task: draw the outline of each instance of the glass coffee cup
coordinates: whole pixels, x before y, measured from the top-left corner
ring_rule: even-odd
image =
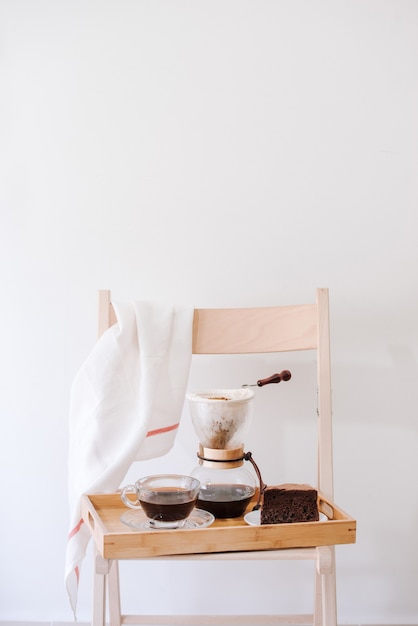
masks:
[[[121,499],[126,506],[132,509],[142,509],[148,519],[151,528],[164,528],[169,529],[182,527],[195,507],[200,489],[200,481],[192,476],[173,474],[161,474],[142,478],[136,481],[134,485],[126,485],[121,492]],[[127,494],[136,494],[136,500],[132,501]]]

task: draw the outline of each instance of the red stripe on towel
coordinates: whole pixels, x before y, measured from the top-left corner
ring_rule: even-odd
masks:
[[[81,519],[80,520],[76,526],[71,530],[68,536],[68,540],[72,538],[74,535],[78,533],[84,521],[85,520]]]
[[[178,423],[165,427],[149,431],[148,432],[146,436],[147,437],[148,437],[168,432],[172,431],[178,428],[179,427],[179,423]]]

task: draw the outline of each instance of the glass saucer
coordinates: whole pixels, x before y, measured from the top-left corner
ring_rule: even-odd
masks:
[[[138,530],[162,530],[162,529],[153,525],[153,521],[146,517],[145,513],[141,508],[136,510],[130,510],[125,512],[121,515],[120,520],[127,525]],[[185,522],[179,529],[188,529],[205,528],[212,524],[215,518],[212,514],[204,510],[195,508]]]

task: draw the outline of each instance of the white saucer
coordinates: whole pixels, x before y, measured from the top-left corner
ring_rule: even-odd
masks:
[[[254,510],[256,511],[251,511],[247,513],[244,517],[245,522],[250,525],[254,526],[258,526],[261,525],[260,518],[261,514],[260,510]],[[323,513],[319,513],[319,521],[325,521],[328,519]]]
[[[121,515],[120,520],[127,525],[138,530],[161,530],[161,528],[153,525],[153,521],[148,518],[147,517],[142,509],[135,510],[130,510],[125,512]],[[210,512],[195,508],[187,519],[184,525],[180,529],[204,528],[212,524],[215,518]]]

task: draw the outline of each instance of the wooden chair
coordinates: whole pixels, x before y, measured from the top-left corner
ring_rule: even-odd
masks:
[[[193,354],[237,354],[283,352],[305,350],[316,350],[318,395],[317,446],[317,486],[324,512],[334,519],[321,525],[322,534],[318,544],[311,545],[301,539],[287,543],[279,541],[270,545],[283,545],[286,549],[260,549],[260,542],[256,540],[248,547],[248,541],[244,550],[240,549],[238,533],[224,535],[230,543],[221,542],[219,553],[204,548],[190,554],[164,554],[156,559],[183,559],[214,560],[289,559],[310,560],[315,562],[315,589],[312,614],[287,616],[265,615],[213,616],[207,615],[155,616],[121,615],[118,567],[118,553],[111,558],[104,558],[97,541],[98,550],[95,562],[94,589],[93,626],[104,626],[106,619],[105,597],[107,585],[110,625],[133,624],[279,624],[312,624],[316,626],[336,626],[336,599],[335,544],[355,542],[355,521],[333,505],[333,468],[328,289],[317,289],[315,304],[241,309],[195,309],[193,328]],[[99,296],[99,334],[116,322],[109,291],[100,291]],[[94,534],[100,522],[93,519],[95,513],[87,512],[85,517]],[[328,540],[322,529],[329,524],[329,545],[324,545]],[[287,524],[286,527],[304,525]],[[239,542],[234,545],[235,536]]]

